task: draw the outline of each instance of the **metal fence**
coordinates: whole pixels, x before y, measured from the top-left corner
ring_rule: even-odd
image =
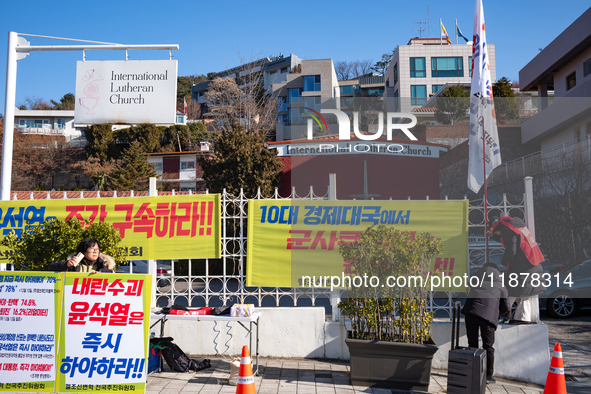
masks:
[[[241,192],[239,196],[233,196],[225,192],[221,195],[222,233],[221,264],[216,264],[218,259],[187,260],[188,268],[186,275],[174,275],[159,281],[161,286],[157,286],[157,305],[180,304],[187,306],[220,306],[235,302],[253,303],[257,306],[325,306],[328,316],[331,312],[330,303],[335,301],[335,293],[331,294],[330,289],[304,288],[245,287],[246,229],[248,206],[248,198]],[[483,236],[485,227],[482,199],[469,202],[469,248],[468,252],[470,271],[475,270],[484,264],[485,245]],[[524,217],[524,200],[516,204],[511,203],[504,194],[500,202],[488,204],[489,215]],[[429,299],[431,310],[441,317],[451,317],[452,300],[457,294],[453,292],[432,292]],[[293,189],[291,197],[281,199],[276,192],[272,200],[319,200],[328,199],[327,195],[317,196],[311,187],[307,196],[298,196]],[[501,244],[492,242],[489,246],[489,256],[493,257],[502,250]],[[194,264],[204,264],[205,275],[192,275]],[[230,228],[236,229],[235,236],[225,236]],[[210,269],[212,265],[218,266],[217,273]],[[265,199],[259,194],[253,198],[259,200]],[[174,261],[170,272],[175,272]]]
[[[522,179],[526,176],[531,176],[543,174],[550,174],[564,170],[571,170],[580,166],[591,166],[591,135],[587,135],[576,139],[511,161],[505,162],[493,170],[488,180],[489,186],[498,185],[503,183]]]
[[[321,306],[326,308],[327,315],[331,315],[331,304],[339,300],[340,294],[331,293],[330,289],[314,288],[252,287],[245,286],[245,264],[246,260],[248,197],[242,192],[236,197],[224,191],[221,196],[221,244],[221,259],[158,260],[156,264],[167,267],[166,274],[158,273],[156,291],[156,306],[163,306],[175,304],[194,307],[203,306],[215,307],[231,304],[236,302],[251,303],[258,307],[297,306]],[[484,216],[482,199],[469,202],[469,248],[468,253],[471,271],[484,264]],[[452,299],[458,294],[451,292],[430,293],[430,309],[440,317],[451,317]],[[510,203],[504,194],[498,203],[489,203],[488,207],[490,214],[524,217],[524,200],[516,204]],[[311,187],[306,196],[297,195],[294,188],[291,197],[281,198],[276,191],[272,200],[322,200],[329,199],[327,195],[318,196]],[[491,243],[489,250],[489,256],[500,252],[500,244]],[[265,199],[259,194],[253,198],[258,201]],[[97,193],[93,198],[108,198]],[[51,198],[48,192],[46,199]],[[29,196],[33,200],[33,192]],[[118,196],[113,192],[112,197]]]

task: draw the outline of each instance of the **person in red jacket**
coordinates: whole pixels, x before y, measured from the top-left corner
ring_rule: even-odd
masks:
[[[514,317],[514,323],[524,323],[532,321],[531,311],[533,307],[539,307],[531,305],[531,297],[543,293],[545,289],[542,284],[543,267],[540,263],[545,260],[537,243],[521,218],[499,217],[491,217],[490,230],[485,234],[494,240],[503,244],[505,250],[502,260],[502,264],[507,267],[504,284],[508,291],[510,306],[517,300],[517,307]],[[513,278],[518,280],[510,280]]]

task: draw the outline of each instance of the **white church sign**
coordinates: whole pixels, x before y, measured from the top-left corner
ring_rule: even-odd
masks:
[[[165,124],[174,124],[176,115],[177,71],[178,65],[176,60],[161,60],[157,61],[77,61],[75,119],[75,124],[100,124],[104,123],[119,124],[138,124],[142,123]]]

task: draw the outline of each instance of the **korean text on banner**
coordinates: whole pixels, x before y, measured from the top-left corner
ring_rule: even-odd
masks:
[[[157,61],[77,61],[76,85],[75,124],[138,124],[142,123],[165,124],[175,124],[176,112],[177,71],[178,65],[176,60],[161,60]]]
[[[501,155],[494,104],[492,86],[492,81],[488,54],[482,0],[475,0],[475,12],[472,57],[472,68],[470,104],[469,164],[467,185],[476,194],[485,182],[485,180],[495,168],[501,164]]]
[[[63,284],[64,274],[44,272],[14,272],[2,271],[0,275],[0,391],[25,392],[55,392],[55,387],[59,326],[61,319]]]
[[[57,380],[57,387],[59,392],[79,392],[83,390],[105,393],[127,391],[142,393],[145,389],[147,370],[146,360],[149,344],[149,316],[151,293],[151,275],[109,274],[89,274],[66,273],[64,287],[64,310],[61,328]]]
[[[301,278],[305,276],[337,276],[353,274],[339,252],[339,243],[356,241],[368,226],[382,224],[390,225],[401,231],[426,232],[442,240],[444,247],[442,254],[435,257],[431,263],[430,270],[433,274],[443,274],[449,276],[462,276],[468,272],[468,201],[333,201],[249,200],[249,208],[246,285],[254,286],[302,287]],[[448,286],[437,290],[451,290]],[[452,289],[462,291],[464,287]]]
[[[81,199],[4,201],[0,202],[0,228],[3,236],[14,230],[19,236],[27,223],[35,227],[51,217],[62,220],[77,219],[85,226],[95,222],[108,222],[120,231],[122,239],[121,246],[127,248],[129,260],[150,259],[217,258],[221,255],[221,239],[220,196],[216,194],[199,195]],[[0,248],[0,262],[7,259],[12,251]]]

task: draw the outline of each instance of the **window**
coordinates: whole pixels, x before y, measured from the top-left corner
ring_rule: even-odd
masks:
[[[345,86],[341,86],[340,89],[341,94],[353,94],[355,91],[355,85],[347,85]]]
[[[301,88],[297,88],[295,89],[289,89],[289,98],[288,102],[292,104],[295,103],[301,103],[303,102],[302,95],[302,90]]]
[[[426,73],[425,58],[423,57],[418,57],[416,58],[410,58],[410,77],[426,77]]]
[[[438,85],[432,85],[432,93],[434,94],[438,92],[444,85],[440,85],[442,84]]]
[[[279,123],[283,126],[287,126],[288,124],[288,116],[286,115],[280,115],[279,118]]]
[[[389,83],[389,79],[387,79],[386,82],[386,87],[389,87],[390,85]]]
[[[289,124],[292,125],[301,125],[305,124],[305,122],[302,116],[302,112],[304,111],[304,108],[289,108]]]
[[[472,77],[472,56],[469,56],[468,69],[469,67],[469,77]]]
[[[286,111],[287,109],[287,97],[278,97],[278,111]]]
[[[177,124],[183,124],[184,122],[183,123],[184,119],[184,116],[177,116]]]
[[[398,70],[397,63],[396,63],[393,68],[394,78],[394,85],[396,85],[398,81]]]
[[[583,72],[584,78],[590,75],[591,73],[591,58],[589,59],[583,63]]]
[[[191,161],[181,161],[180,165],[180,169],[183,170],[191,169],[195,169],[195,162]]]
[[[426,85],[411,85],[411,105],[423,105],[426,103],[427,99],[427,94]]]
[[[20,119],[19,121],[19,125],[20,127],[33,128],[47,128],[47,129],[51,128],[50,124],[48,119]]]
[[[362,92],[362,96],[367,97],[378,97],[383,96],[384,90],[384,88],[372,88],[370,89],[363,89]]]
[[[56,119],[55,124],[55,128],[58,129],[64,129],[66,124],[66,120],[64,119]]]
[[[289,70],[289,68],[287,67],[283,68],[279,71],[282,73],[287,73]]]
[[[320,91],[321,89],[320,76],[318,75],[316,76],[305,76],[303,77],[304,85],[303,91]]]
[[[162,171],[163,167],[163,163],[161,162],[159,163],[154,163],[154,169],[157,171]]]
[[[566,77],[566,89],[567,91],[575,87],[576,85],[576,72],[573,72],[573,73]]]
[[[312,96],[310,97],[305,97],[303,98],[304,102],[304,107],[313,109],[314,110],[320,112],[321,106],[321,97],[319,96]]]
[[[432,67],[432,77],[464,77],[463,66],[463,57],[431,57]]]

